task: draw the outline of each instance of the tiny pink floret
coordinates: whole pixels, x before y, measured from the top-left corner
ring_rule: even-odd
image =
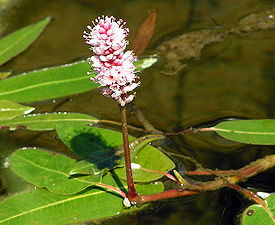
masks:
[[[93,52],[93,56],[88,59],[94,70],[97,75],[90,79],[98,83],[103,87],[102,90],[103,95],[110,97],[117,101],[122,107],[133,100],[134,96],[133,91],[140,83],[136,81],[140,78],[136,74],[135,70],[136,68],[133,63],[136,59],[132,51],[125,51],[125,49],[128,44],[127,38],[129,30],[123,26],[126,24],[122,19],[117,20],[113,17],[103,16],[97,18],[93,23],[94,27],[88,26],[89,31],[84,31],[83,37],[84,37],[86,43],[91,46],[90,48]]]

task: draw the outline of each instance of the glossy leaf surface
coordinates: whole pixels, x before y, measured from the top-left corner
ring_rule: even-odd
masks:
[[[36,23],[25,27],[18,30],[0,39],[0,65],[1,65],[25,50],[33,43],[41,33],[50,21],[50,17],[48,17]]]
[[[47,68],[18,75],[14,77],[0,81],[0,99],[4,99],[19,102],[30,102],[39,101],[61,97],[84,92],[97,88],[99,85],[89,79],[96,74],[87,74],[87,72],[92,71],[90,65],[85,61],[81,61],[76,63],[53,67]],[[158,59],[152,57],[150,58],[144,58],[136,62],[135,63],[138,70],[142,70],[147,68],[153,65]]]
[[[100,182],[101,177],[101,173],[92,173],[88,176],[78,177],[71,177],[71,172],[76,164],[76,160],[70,158],[66,156],[60,154],[56,154],[48,151],[44,151],[36,149],[22,149],[16,151],[10,156],[9,161],[11,165],[12,170],[18,175],[30,183],[34,184],[36,186],[41,188],[45,187],[52,192],[65,195],[74,194],[81,191],[90,186],[93,186],[96,182]]]
[[[0,121],[0,127],[3,127],[8,128],[11,130],[15,130],[19,128],[25,128],[29,130],[41,131],[44,130],[54,130],[57,125],[62,124],[69,124],[74,125],[72,124],[83,125],[87,125],[92,123],[96,123],[98,120],[95,118],[85,114],[75,113],[47,113],[45,114],[37,114],[29,115],[22,117],[15,118],[7,121]]]
[[[0,121],[2,120],[6,120],[11,119],[17,117],[21,115],[27,114],[34,110],[34,108],[32,107],[22,105],[11,101],[5,100],[0,100]]]
[[[17,224],[24,225],[36,224],[59,225],[63,225],[76,222],[108,217],[117,215],[123,212],[138,210],[138,208],[127,210],[125,210],[122,204],[123,199],[113,194],[100,189],[95,188],[78,195],[60,195],[44,190],[36,190],[19,194],[8,199],[0,203],[0,224],[3,225]],[[159,192],[163,190],[163,185],[160,183],[156,184],[151,184],[137,185],[137,191],[147,190],[147,194]],[[115,183],[112,178],[109,176],[105,178],[105,182],[111,185]]]
[[[39,101],[66,96],[87,91],[96,88],[98,85],[91,81],[90,80],[91,75],[86,74],[90,69],[89,65],[86,61],[82,61],[76,63],[64,65],[56,67],[46,68],[15,76],[8,79],[2,80],[0,83],[0,99],[4,99],[19,102],[30,102]]]
[[[275,120],[269,119],[263,120],[238,120],[224,121],[213,127],[213,130],[223,137],[233,141],[250,144],[265,145],[275,145]]]
[[[117,165],[120,167],[124,167],[123,160],[119,160],[118,150],[121,151],[120,147],[122,144],[122,134],[119,132],[107,129],[97,127],[71,126],[62,126],[57,126],[56,130],[59,136],[64,143],[75,152],[81,156],[86,160],[96,165],[98,169],[111,168]],[[174,163],[166,156],[157,149],[149,145],[141,147],[139,143],[137,146],[138,150],[132,149],[131,151],[136,154],[133,158],[133,163],[139,164],[144,168],[145,168],[162,172],[166,172],[174,168]],[[164,175],[161,174],[148,172],[141,170],[133,170],[134,180],[137,182],[146,182],[158,179]],[[125,179],[125,168],[118,168],[114,170],[120,178]],[[135,141],[134,137],[128,136],[131,142]]]
[[[250,206],[242,213],[241,220],[241,224],[244,225],[260,225],[258,224],[265,225],[274,225],[275,223],[275,195],[273,194],[272,194],[266,199],[266,203],[269,210],[272,214],[273,218],[272,220],[271,215],[268,214],[266,210],[264,210],[262,206],[254,204]]]

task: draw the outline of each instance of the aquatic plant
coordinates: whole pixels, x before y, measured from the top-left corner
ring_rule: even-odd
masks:
[[[199,127],[187,129],[178,132],[164,133],[155,129],[153,133],[148,134],[148,129],[129,126],[126,117],[126,107],[134,98],[133,90],[139,85],[137,73],[151,66],[157,61],[156,57],[137,59],[132,51],[125,51],[128,44],[126,40],[129,31],[122,20],[118,20],[113,17],[104,16],[96,19],[94,27],[88,26],[89,31],[83,32],[86,43],[91,46],[94,55],[88,59],[89,63],[82,61],[57,67],[47,68],[8,78],[10,73],[0,73],[0,128],[8,132],[22,128],[34,131],[46,131],[55,130],[61,141],[70,149],[81,157],[80,161],[61,154],[41,149],[29,148],[17,149],[3,164],[25,180],[34,185],[34,188],[7,198],[0,203],[0,224],[45,224],[49,225],[66,224],[108,217],[141,209],[148,203],[163,199],[199,194],[206,191],[213,191],[225,187],[235,189],[257,204],[248,208],[243,214],[242,219],[244,225],[253,224],[251,220],[264,221],[264,225],[274,224],[274,210],[275,200],[272,194],[264,197],[239,186],[238,183],[275,166],[275,155],[269,155],[236,170],[211,170],[200,167],[193,171],[186,171],[183,175],[178,172],[173,161],[165,154],[149,143],[172,136],[198,132],[215,132],[227,139],[242,143],[261,145],[275,145],[275,119],[253,120],[238,120],[222,121],[211,127]],[[85,114],[70,112],[31,114],[34,109],[26,103],[71,95],[100,87],[103,94],[113,99],[118,103],[121,115],[121,122],[99,119]],[[0,64],[3,64],[24,50],[39,36],[51,19],[47,18],[39,22],[14,32],[0,40]],[[165,189],[160,177],[169,179],[176,185],[174,189]],[[143,26],[152,27],[156,16],[154,11]],[[128,129],[138,131],[147,135],[136,138],[128,134]],[[134,50],[140,53],[137,49],[144,49],[146,41],[137,41]],[[198,177],[202,175],[216,177],[207,181],[201,181]],[[119,128],[122,124],[122,133],[109,128]],[[141,40],[147,40],[141,33],[137,38]],[[87,75],[91,65],[93,71]]]

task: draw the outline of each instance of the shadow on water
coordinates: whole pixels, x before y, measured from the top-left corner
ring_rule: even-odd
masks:
[[[267,29],[226,33],[246,16],[252,14],[274,8],[275,1],[265,0],[260,1],[256,0],[241,1],[237,0],[174,0],[166,1],[144,0],[123,0],[107,1],[81,0],[77,1],[71,0],[58,1],[34,0],[25,1],[6,0],[0,2],[0,15],[0,34],[4,35],[16,29],[50,15],[53,16],[53,20],[39,39],[25,52],[2,67],[3,71],[12,69],[15,74],[42,67],[63,64],[89,57],[90,53],[82,38],[82,32],[89,23],[98,16],[111,14],[126,20],[131,32],[130,43],[142,20],[146,17],[148,10],[155,8],[158,13],[158,21],[156,31],[150,47],[144,55],[156,53],[160,56],[157,65],[141,74],[142,85],[137,91],[136,105],[144,114],[147,120],[158,129],[165,131],[177,130],[200,124],[209,124],[223,118],[274,118],[275,59],[274,48],[274,29]],[[157,207],[139,214],[135,219],[137,224],[161,225],[230,225],[236,223],[236,215],[247,202],[237,192],[227,189],[204,193],[196,197],[174,199],[158,203]],[[193,134],[171,138],[171,145],[162,147],[168,152],[193,157],[205,167],[212,169],[236,169],[264,155],[274,153],[274,147],[253,146],[234,143],[223,139],[216,134]],[[110,99],[100,96],[96,90],[67,98],[31,104],[36,107],[36,112],[67,111],[85,113],[101,118],[119,121],[117,106]],[[75,153],[95,164],[100,168],[112,167],[118,159],[113,148],[105,144],[99,136],[83,132],[70,141]],[[7,144],[13,141],[17,142],[9,150],[13,151],[17,143],[34,146],[48,146],[56,151],[60,149],[64,150],[64,145],[53,138],[54,134],[45,132],[38,134],[19,131],[12,134],[13,140],[8,139]],[[266,182],[273,178],[272,171],[255,177],[243,185],[247,187],[254,187],[258,190],[274,191],[274,187]],[[132,216],[123,219],[108,220],[102,224],[131,224]],[[202,47],[199,51],[194,51],[210,36],[201,36],[209,33],[200,31],[209,29],[214,41]],[[179,164],[188,170],[193,166],[180,157],[174,157]],[[141,125],[133,115],[129,115],[130,124]],[[182,36],[182,34],[196,32],[198,42],[193,41],[194,35]],[[167,69],[175,68],[176,73],[168,74]],[[185,43],[191,43],[186,47],[180,47]],[[180,37],[185,37],[185,42],[180,41]],[[193,55],[186,59],[186,54]],[[260,19],[254,24],[260,24]],[[106,148],[110,151],[100,151]]]

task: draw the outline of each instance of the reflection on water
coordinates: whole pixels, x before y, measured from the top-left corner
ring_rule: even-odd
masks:
[[[4,34],[45,17],[51,15],[54,19],[39,39],[30,49],[4,66],[1,70],[11,69],[16,73],[53,65],[68,63],[83,58],[87,58],[90,54],[81,37],[86,25],[99,15],[114,15],[126,20],[131,30],[131,41],[138,27],[147,14],[148,10],[155,8],[158,13],[157,29],[150,47],[145,54],[157,53],[161,56],[157,65],[141,74],[142,84],[137,92],[136,105],[156,128],[165,131],[176,130],[200,124],[212,123],[222,118],[274,118],[274,89],[275,85],[274,74],[274,25],[267,29],[230,33],[229,30],[247,16],[271,9],[275,7],[275,1],[265,0],[260,1],[252,0],[245,1],[231,0],[175,0],[165,1],[143,0],[119,0],[111,1],[78,0],[48,1],[44,0],[28,1],[8,1],[0,1],[0,34]],[[175,199],[156,204],[156,207],[142,213],[138,217],[128,216],[123,223],[121,219],[108,221],[103,224],[161,224],[165,225],[190,224],[194,225],[233,224],[235,214],[248,202],[242,199],[238,193],[227,189],[219,191],[205,193],[195,197]],[[182,137],[172,137],[169,146],[163,146],[167,152],[192,156],[206,167],[225,169],[238,168],[255,159],[275,151],[272,147],[247,146],[230,142],[221,138],[214,134],[193,134]],[[32,104],[37,107],[36,112],[55,111],[67,111],[87,113],[100,118],[119,120],[117,106],[110,100],[99,95],[97,91],[90,92],[58,100]],[[180,47],[175,41],[185,33],[197,32],[200,37],[202,30],[216,31],[217,35],[226,34],[200,50],[199,55],[187,59],[180,55],[176,55],[178,61],[173,75],[164,73],[170,65],[164,57],[177,52],[167,46]],[[64,152],[68,151],[55,137],[55,133],[18,132],[13,133],[13,139],[19,146],[42,146]],[[249,186],[271,190],[270,186],[261,186],[265,180],[258,178]],[[180,167],[190,168],[193,167],[179,157],[173,156]],[[140,125],[135,117],[130,115],[130,123]],[[190,48],[186,48],[183,52],[187,54]],[[203,43],[197,42],[195,47]]]

